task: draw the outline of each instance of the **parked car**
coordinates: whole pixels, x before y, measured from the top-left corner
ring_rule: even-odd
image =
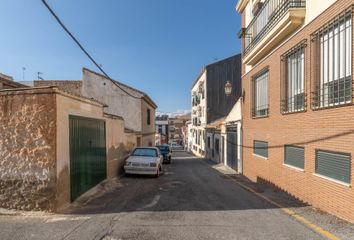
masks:
[[[170,164],[172,159],[171,153],[172,153],[171,149],[170,149],[169,145],[165,144],[166,145],[158,145],[157,148],[159,148],[160,151],[163,156],[163,162],[166,162]]]
[[[154,147],[139,147],[134,149],[132,153],[126,161],[124,168],[126,174],[136,174],[153,175],[157,177],[159,176],[162,171],[162,164],[163,158],[158,148]]]
[[[183,147],[180,145],[176,143],[171,143],[170,146],[172,150],[183,150]]]

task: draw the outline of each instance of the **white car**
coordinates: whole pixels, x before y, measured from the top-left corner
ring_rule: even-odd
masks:
[[[172,150],[183,150],[183,147],[180,145],[176,143],[171,143],[170,146]]]
[[[140,174],[153,175],[157,177],[159,176],[162,171],[162,165],[163,157],[160,153],[159,149],[155,147],[139,147],[134,149],[134,150],[130,156],[126,161],[124,168],[126,174]]]

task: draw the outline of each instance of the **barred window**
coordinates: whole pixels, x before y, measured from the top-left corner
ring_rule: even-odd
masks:
[[[282,57],[283,78],[282,83],[282,113],[288,113],[301,111],[305,110],[305,65],[304,61],[305,55],[305,41],[287,53]]]
[[[313,107],[318,108],[328,107],[340,105],[352,102],[352,10],[346,12],[334,20],[312,35],[312,40],[314,47],[314,75]]]
[[[267,116],[268,114],[268,77],[269,73],[268,69],[265,69],[255,76],[253,78],[253,103],[252,116],[254,117],[258,117]]]

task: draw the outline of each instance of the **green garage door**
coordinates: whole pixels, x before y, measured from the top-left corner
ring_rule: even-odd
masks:
[[[70,165],[71,197],[71,201],[73,201],[82,194],[102,181],[106,178],[106,147],[105,126],[105,122],[101,120],[86,118],[75,116],[69,116],[70,126],[69,124],[70,132]]]

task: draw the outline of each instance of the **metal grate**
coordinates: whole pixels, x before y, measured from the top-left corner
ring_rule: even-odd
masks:
[[[352,83],[352,46],[353,42],[352,37],[352,21],[353,11],[351,7],[350,10],[348,10],[343,13],[311,35],[312,45],[313,45],[314,65],[312,91],[312,108],[315,109],[325,108],[348,104],[352,103],[353,90]]]
[[[263,105],[257,106],[252,109],[252,116],[255,117],[261,117],[268,116],[269,112],[269,106],[270,105],[267,104]]]
[[[261,117],[268,116],[269,112],[268,95],[268,79],[269,73],[268,68],[266,68],[252,78],[253,92],[252,114],[252,117],[256,118],[257,117]]]
[[[304,111],[306,106],[305,81],[305,50],[306,42],[302,42],[297,46],[293,49],[285,54],[281,57],[282,61],[282,78],[281,107],[281,111],[283,114],[295,112]]]

